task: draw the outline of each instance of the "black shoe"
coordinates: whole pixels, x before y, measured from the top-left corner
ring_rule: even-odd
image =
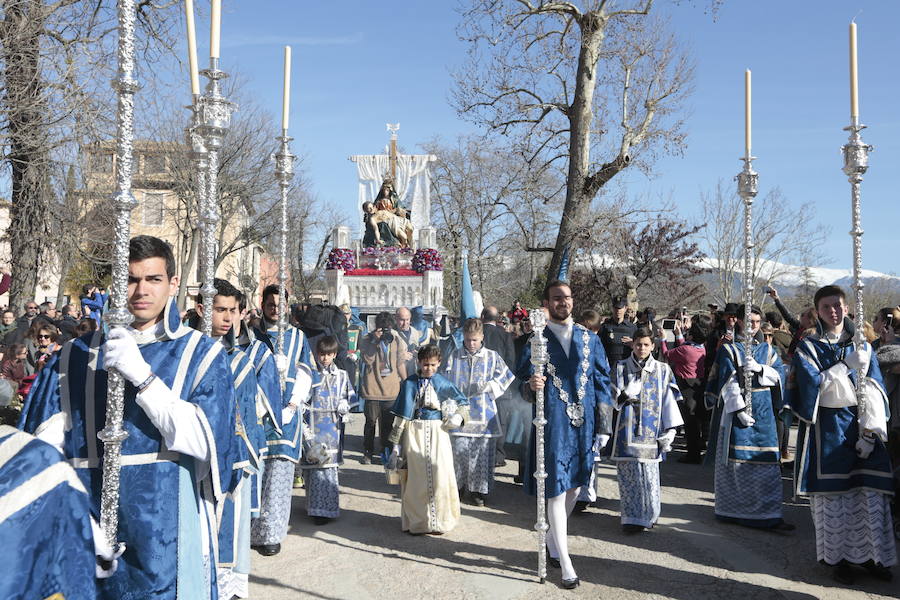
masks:
[[[547,563],[550,567],[559,569],[561,566],[559,559],[553,557],[549,554],[549,550],[546,550],[546,559]]]
[[[889,567],[884,566],[873,561],[871,559],[862,565],[872,576],[882,581],[892,581],[892,573]]]
[[[313,519],[314,524],[320,526],[328,523],[331,519],[327,517],[319,516],[314,516]]]
[[[575,589],[580,585],[580,581],[578,577],[572,579],[563,579],[561,584],[563,589]]]
[[[647,529],[644,526],[636,524],[623,524],[622,527],[624,532],[628,534],[632,534],[641,533]]]
[[[700,464],[702,461],[702,457],[699,455],[692,455],[688,454],[677,459],[677,463],[688,464]]]
[[[261,545],[257,547],[259,553],[264,556],[271,556],[275,555],[279,553],[281,549],[280,543],[276,544],[266,545]]]
[[[366,465],[371,464],[372,460],[372,456],[371,453],[364,453],[362,458],[360,459],[360,463],[364,465]]]
[[[485,503],[483,494],[476,492],[472,492],[470,496],[471,501],[474,506],[482,507]]]
[[[502,467],[506,466],[506,460],[502,458],[499,458],[495,460],[495,467]]]
[[[855,581],[852,569],[848,563],[843,561],[834,566],[833,571],[833,579],[839,583],[846,585],[852,585]]]
[[[523,479],[519,475],[515,475],[513,478],[514,483],[519,485],[523,484]]]
[[[579,514],[585,512],[590,503],[591,502],[585,501],[577,501],[574,506],[573,511],[574,514]]]

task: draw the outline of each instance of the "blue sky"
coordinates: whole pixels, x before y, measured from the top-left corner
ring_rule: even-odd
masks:
[[[753,147],[762,194],[777,184],[794,205],[812,199],[820,208],[818,219],[833,230],[826,251],[834,268],[850,268],[850,187],[841,171],[840,147],[845,141],[849,113],[847,25],[855,15],[859,28],[860,109],[865,141],[876,146],[863,185],[864,264],[866,268],[896,274],[897,186],[894,175],[900,163],[900,77],[898,73],[900,1],[822,1],[726,0],[715,19],[705,12],[706,2],[658,2],[659,10],[671,16],[673,27],[692,50],[696,66],[696,91],[689,101],[688,146],[684,156],[658,160],[652,180],[635,170],[620,176],[634,193],[673,196],[683,217],[697,219],[699,192],[712,189],[719,178],[729,181],[739,171],[743,142],[743,69],[753,69]],[[280,115],[281,45],[292,44],[294,57],[291,124],[295,152],[305,154],[307,175],[319,199],[343,207],[352,226],[356,208],[355,166],[346,157],[379,151],[387,141],[385,122],[401,122],[400,142],[408,151],[437,134],[448,140],[473,129],[449,107],[450,70],[464,60],[465,46],[455,38],[455,1],[383,1],[303,2],[296,0],[224,0],[221,63],[225,70],[239,68],[256,100]],[[208,27],[204,18],[198,22],[200,55],[207,53]]]

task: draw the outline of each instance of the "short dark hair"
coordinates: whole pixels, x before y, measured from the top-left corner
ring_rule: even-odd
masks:
[[[61,314],[65,316],[65,315],[69,315],[74,313],[75,311],[75,307],[71,304],[64,304],[60,310]]]
[[[555,279],[548,282],[544,289],[543,294],[543,299],[549,301],[549,294],[550,290],[556,288],[565,286],[571,290],[571,287],[569,283],[562,281],[558,279]]]
[[[337,340],[334,336],[328,335],[319,338],[316,343],[316,352],[320,354],[334,354],[338,353],[339,345]]]
[[[166,274],[169,279],[174,278],[176,268],[174,256],[170,245],[162,239],[147,235],[141,235],[131,238],[129,244],[129,262],[136,262],[146,260],[152,258],[161,258],[165,260]]]
[[[692,322],[688,332],[691,339],[696,343],[704,343],[709,335],[712,324],[712,319],[707,315],[698,315],[692,318]]]
[[[437,358],[439,361],[441,358],[441,354],[440,350],[437,345],[431,344],[427,344],[427,345],[420,347],[417,353],[417,359],[420,363],[425,360]]]
[[[396,323],[393,316],[390,312],[384,311],[377,314],[375,319],[375,323],[376,329],[390,329],[395,328]]]
[[[268,297],[275,295],[275,296],[279,295],[280,289],[278,284],[269,284],[263,289],[262,296],[262,302],[265,303]],[[286,304],[289,302],[289,294],[287,289],[285,289],[284,300]]]
[[[246,294],[242,293],[241,292],[238,300],[239,302],[239,309],[242,313],[247,307],[247,298]]]
[[[783,323],[783,319],[780,314],[776,311],[769,311],[765,313],[765,320],[775,328],[781,327]]]
[[[226,280],[218,278],[214,278],[213,282],[216,292],[216,296],[234,297],[239,301],[242,293],[234,286]],[[203,298],[201,293],[196,294],[196,303],[203,305]]]
[[[579,324],[592,331],[598,330],[601,324],[601,316],[596,310],[589,309],[582,312],[578,320]]]
[[[654,341],[654,335],[648,327],[639,327],[635,332],[632,337],[633,340],[636,340],[640,338],[649,338]]]
[[[827,285],[821,288],[814,294],[814,306],[817,312],[818,310],[818,305],[821,299],[832,296],[839,296],[846,304],[846,293],[840,286],[832,285]]]

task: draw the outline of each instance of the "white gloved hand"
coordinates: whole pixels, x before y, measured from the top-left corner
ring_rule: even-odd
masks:
[[[280,374],[286,373],[288,368],[288,357],[283,354],[275,354],[275,361],[276,367]]]
[[[666,453],[672,451],[672,444],[674,441],[676,432],[675,429],[668,429],[666,432],[657,438],[657,442],[661,453]]]
[[[605,447],[609,441],[610,436],[606,434],[596,434],[593,441],[592,450],[595,454],[599,454]],[[597,458],[595,456],[595,461]]]
[[[115,549],[110,546],[97,522],[91,517],[90,519],[94,543],[95,553],[95,577],[99,579],[104,579],[110,577],[116,572],[118,564],[118,558],[126,551],[126,545],[120,542]]]
[[[349,403],[345,400],[341,400],[338,404],[336,409],[339,415],[344,415],[350,412],[350,408]]]
[[[741,411],[737,411],[736,416],[738,420],[742,427],[752,427],[755,423],[755,419],[742,410]]]
[[[401,446],[399,443],[394,445],[392,450],[389,456],[386,466],[388,470],[396,470],[398,465],[401,450]]]
[[[860,436],[855,446],[856,452],[859,457],[863,459],[867,459],[875,448],[875,440],[862,436]]]
[[[137,387],[151,376],[151,367],[144,359],[135,339],[125,328],[116,327],[111,330],[103,347],[104,356],[103,365],[106,370],[116,369],[128,381]]]
[[[289,405],[282,409],[281,416],[281,422],[282,426],[289,424],[293,419],[297,411],[296,406]]]
[[[452,427],[455,428],[462,426],[463,422],[463,416],[457,413],[449,417],[449,422]]]
[[[855,350],[844,358],[844,362],[849,368],[861,371],[864,373],[868,370],[868,366],[870,361],[869,353],[864,350]]]
[[[758,373],[762,371],[762,366],[755,359],[751,357],[746,361],[745,368],[749,370],[752,373]]]

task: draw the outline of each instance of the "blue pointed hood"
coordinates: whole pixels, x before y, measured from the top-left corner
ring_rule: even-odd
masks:
[[[468,266],[468,261],[467,254],[464,254],[462,258],[461,288],[460,299],[460,321],[461,323],[470,318],[476,318],[479,316],[476,311],[474,294]]]
[[[570,248],[567,245],[564,249],[559,268],[557,278],[560,282],[568,283],[569,281]]]

